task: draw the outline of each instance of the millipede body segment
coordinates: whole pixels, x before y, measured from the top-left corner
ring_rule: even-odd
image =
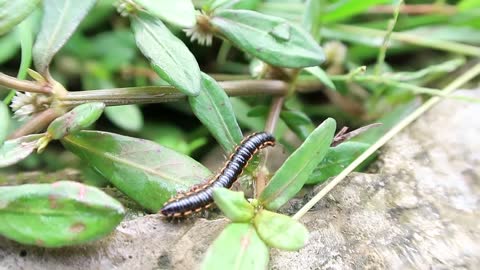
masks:
[[[206,183],[194,187],[188,192],[178,194],[165,203],[160,213],[168,217],[182,217],[200,211],[209,207],[213,204],[213,189],[219,187],[230,188],[242,173],[251,158],[261,149],[267,146],[273,146],[275,143],[275,138],[271,134],[264,132],[259,132],[251,135],[242,140],[225,164],[222,170],[216,176]]]

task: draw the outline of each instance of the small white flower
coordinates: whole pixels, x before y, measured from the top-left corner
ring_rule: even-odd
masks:
[[[197,17],[197,24],[191,28],[185,29],[183,30],[190,39],[191,43],[197,40],[198,44],[202,45],[203,46],[211,46],[213,38],[210,27],[209,26],[209,17],[202,11]]]
[[[49,105],[51,101],[51,98],[45,95],[41,94],[31,93],[27,92],[27,93],[16,92],[16,94],[14,97],[10,106],[14,112],[14,116],[20,120],[23,120],[49,108]]]

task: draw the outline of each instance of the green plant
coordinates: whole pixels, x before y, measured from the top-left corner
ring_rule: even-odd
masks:
[[[203,268],[264,269],[268,263],[269,247],[295,251],[303,246],[309,233],[297,220],[348,173],[367,159],[387,140],[431,105],[430,100],[399,124],[402,119],[416,108],[420,97],[427,95],[479,102],[475,99],[454,95],[449,92],[479,74],[478,67],[470,70],[443,91],[437,90],[455,77],[444,74],[462,71],[471,64],[469,57],[480,57],[477,6],[473,1],[462,1],[457,5],[431,4],[425,13],[408,20],[402,18],[402,0],[387,6],[385,0],[359,1],[255,1],[250,0],[168,1],[139,0],[77,1],[70,0],[12,1],[0,0],[0,6],[7,16],[0,17],[0,62],[10,69],[19,45],[21,50],[21,60],[17,78],[0,73],[0,98],[0,166],[15,172],[23,167],[41,167],[27,163],[31,159],[58,168],[59,158],[48,164],[48,152],[63,151],[51,143],[56,140],[82,160],[82,165],[76,165],[87,177],[88,186],[69,181],[41,184],[0,187],[0,219],[5,221],[0,234],[23,243],[44,246],[72,245],[99,238],[114,229],[124,215],[123,207],[113,198],[99,190],[106,181],[124,193],[148,212],[157,212],[165,201],[177,193],[203,181],[214,173],[196,160],[211,134],[226,155],[243,139],[243,130],[265,130],[274,134],[290,156],[274,173],[267,169],[272,161],[272,152],[268,150],[245,169],[247,191],[254,190],[254,199],[246,200],[243,193],[218,188],[214,194],[215,203],[231,221],[207,253]],[[292,218],[275,212],[308,184],[317,184],[339,174],[332,184]],[[368,131],[352,141],[332,146],[337,122],[357,126],[372,120],[383,123],[382,127]],[[409,63],[414,71],[401,71],[398,63],[388,61],[387,49],[391,55],[423,54],[430,64],[426,66],[422,61]],[[201,45],[211,45],[215,37],[222,41],[213,68],[204,49],[193,44],[186,47],[180,28]],[[167,103],[155,112],[163,120],[154,122],[140,105]],[[192,134],[186,134],[180,126],[181,118],[196,128]],[[132,136],[87,129],[93,126],[123,131]],[[364,12],[385,14],[373,19],[364,19]],[[299,146],[288,137],[289,132],[303,143]],[[314,94],[321,92],[312,103],[304,96]],[[103,113],[113,127],[98,120]],[[197,124],[187,113],[193,113],[202,125]],[[51,235],[51,226],[63,233]],[[87,169],[83,164],[95,169],[100,176]],[[254,179],[254,188],[247,184],[249,179]],[[7,104],[12,108],[15,117],[11,117]],[[436,12],[452,15],[435,17]],[[32,155],[35,151],[44,153],[40,157]],[[218,250],[229,256],[217,256]]]

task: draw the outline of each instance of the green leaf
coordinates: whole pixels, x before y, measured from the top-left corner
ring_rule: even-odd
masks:
[[[43,0],[44,12],[40,32],[37,37],[36,41],[33,48],[33,57],[36,69],[40,73],[45,76],[53,56],[57,53],[73,33],[83,19],[96,2],[96,0],[84,0],[80,1],[74,0]]]
[[[312,35],[318,42],[320,32],[320,28],[323,15],[323,10],[325,7],[324,5],[326,2],[322,0],[307,0],[305,10],[303,17],[302,24],[306,31],[312,34]]]
[[[460,1],[460,3],[456,4],[460,11],[467,11],[472,9],[476,9],[480,8],[480,2],[477,0],[464,0]]]
[[[313,38],[301,28],[290,24],[286,20],[276,17],[261,14],[257,12],[245,10],[222,10],[217,12],[210,22],[220,33],[241,49],[266,62],[274,66],[296,68],[300,68],[312,66],[317,66],[323,62],[325,58],[323,51]]]
[[[243,136],[234,114],[232,106],[228,97],[224,91],[213,78],[203,73],[202,72],[201,91],[199,95],[195,97],[189,97],[189,102],[193,111],[199,120],[208,128],[211,133],[220,144],[224,150],[228,153],[232,152],[236,145],[242,140]]]
[[[286,124],[301,140],[305,140],[308,136],[314,129],[314,125],[308,116],[302,112],[298,111],[282,111],[280,115],[282,119]]]
[[[332,176],[336,176],[367,149],[371,144],[349,141],[347,141],[335,147],[331,147],[326,155],[324,159],[315,169],[311,175],[310,175],[306,184],[317,184],[322,183]]]
[[[288,216],[272,212],[265,210],[263,210],[255,216],[254,223],[257,232],[262,240],[269,246],[283,250],[294,251],[298,250],[304,246],[308,237],[308,230],[299,222]]]
[[[182,41],[172,34],[168,28],[159,20],[152,17],[146,14],[140,14],[137,16],[132,17],[132,27],[134,32],[137,45],[143,54],[148,58],[158,75],[164,80],[175,87],[180,91],[188,95],[198,95],[201,87],[201,77],[200,70],[195,58]]]
[[[37,147],[37,142],[44,134],[35,134],[33,135],[29,135],[21,137],[16,139],[10,140],[5,141],[0,147],[0,168],[9,166],[14,164],[22,160],[31,154]]]
[[[0,36],[0,63],[3,63],[15,56],[19,48],[20,44],[18,38],[18,37],[15,31],[12,31],[2,36]]]
[[[7,0],[0,0],[0,35],[2,35],[10,30],[28,16],[36,7],[41,0],[13,0],[15,1]]]
[[[236,97],[233,97],[229,99],[231,103],[236,117],[240,125],[247,127],[251,130],[261,130],[265,127],[265,123],[261,118],[257,117],[252,117],[247,114],[252,110],[251,106],[240,98]]]
[[[327,87],[333,90],[336,90],[336,88],[334,84],[326,73],[326,72],[321,69],[320,67],[316,66],[315,67],[311,67],[305,68],[305,72],[306,71],[314,76]]]
[[[376,5],[381,4],[391,3],[391,0],[364,0],[360,1],[354,0],[345,0],[343,1],[336,1],[330,5],[327,9],[323,14],[323,18],[322,19],[324,23],[330,23],[339,21],[344,20],[359,14],[367,10],[371,7]]]
[[[215,203],[218,207],[225,215],[228,218],[233,222],[239,222],[237,223],[245,222],[249,222],[253,218],[254,214],[254,207],[246,200],[243,192],[232,191],[228,189],[224,188],[216,188],[213,192],[213,196]]]
[[[336,121],[328,117],[320,126],[315,129],[305,141],[284,163],[274,175],[265,189],[261,194],[259,198],[260,203],[270,210],[275,210],[279,208],[298,193],[308,179],[309,176],[325,156],[333,139],[336,126]]]
[[[106,178],[121,191],[144,207],[154,212],[158,211],[166,201],[180,190],[185,190],[196,184],[204,181],[212,174],[209,170],[191,158],[149,141],[115,134],[97,131],[81,131],[63,138],[62,142],[64,146],[78,156]]]
[[[164,21],[182,28],[189,28],[193,27],[196,23],[196,19],[195,10],[191,0],[178,0],[174,1],[168,0],[133,0],[138,4],[148,11],[151,14],[159,18]]]
[[[228,225],[224,230],[208,249],[201,267],[202,270],[223,270],[227,269],[232,270],[262,270],[267,269],[269,257],[269,249],[259,237],[254,228],[251,224],[241,223],[233,223]]]
[[[144,121],[142,112],[137,105],[124,105],[120,106],[116,106],[108,107],[105,110],[105,114],[107,118],[111,121],[117,126],[125,130],[133,132],[137,132],[141,130],[144,124]]]
[[[67,135],[78,131],[86,128],[96,122],[103,112],[105,104],[101,102],[96,102],[92,103],[88,103],[80,105],[75,108],[69,112],[54,120],[48,127],[47,132],[51,137],[53,139],[60,139]]]
[[[23,244],[51,247],[58,247],[78,244],[97,239],[111,232],[120,223],[124,215],[124,210],[121,204],[97,188],[70,181],[61,181],[51,184],[33,184],[5,187],[0,187],[0,234]]]
[[[2,146],[2,145],[5,140],[7,136],[7,133],[9,129],[10,123],[10,113],[8,108],[7,105],[2,102],[0,102],[0,146]]]

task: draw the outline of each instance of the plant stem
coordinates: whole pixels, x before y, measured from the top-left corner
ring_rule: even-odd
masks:
[[[392,32],[391,39],[397,41],[424,47],[452,52],[465,55],[476,56],[480,56],[480,48],[478,47],[449,41],[427,38],[429,37],[415,35],[407,33],[396,32]],[[368,28],[349,25],[338,25],[329,28],[330,30],[343,32],[348,34],[357,35],[362,35],[374,37],[382,37],[386,35],[386,31]]]
[[[52,93],[51,88],[47,85],[41,85],[37,83],[31,81],[25,80],[21,80],[11,76],[5,74],[0,72],[0,85],[8,88],[12,88],[20,91],[46,94],[50,94]]]
[[[402,14],[418,15],[427,14],[440,14],[449,15],[457,13],[457,9],[455,6],[447,5],[441,4],[443,5],[435,4],[413,4],[411,5],[402,5],[399,11]],[[395,9],[390,5],[379,5],[381,6],[376,6],[370,9],[368,12],[374,14],[389,14],[395,12]]]
[[[180,92],[173,87],[169,86],[148,86],[146,87],[140,87],[120,88],[71,92],[62,97],[58,97],[61,104],[67,106],[74,106],[90,102],[104,102],[107,106],[111,106],[131,104],[145,104],[180,101],[185,99],[186,95]],[[219,82],[220,86],[225,89],[226,93],[230,96],[261,95],[271,95],[275,96],[284,95],[288,89],[288,84],[279,80],[244,80],[240,81],[231,81]]]
[[[298,220],[319,201],[338,184],[351,172],[371,155],[397,134],[436,104],[443,99],[440,97],[433,97],[427,101],[421,106],[401,121],[391,129],[356,159],[329,183],[296,213],[293,218]],[[450,94],[455,90],[467,82],[480,74],[480,63],[479,63],[452,82],[442,90],[442,93],[446,95]]]
[[[379,53],[377,58],[377,62],[375,66],[374,74],[378,76],[379,75],[381,74],[382,69],[386,55],[386,53],[388,46],[389,41],[393,30],[396,24],[398,17],[400,8],[403,3],[403,0],[399,0],[397,5],[395,9],[394,15],[392,20],[389,20],[387,30],[381,47],[380,48]]]
[[[52,108],[50,108],[41,112],[30,119],[12,134],[9,137],[9,139],[13,139],[17,138],[37,132],[44,129],[46,127],[55,119],[63,114],[65,112]]]

